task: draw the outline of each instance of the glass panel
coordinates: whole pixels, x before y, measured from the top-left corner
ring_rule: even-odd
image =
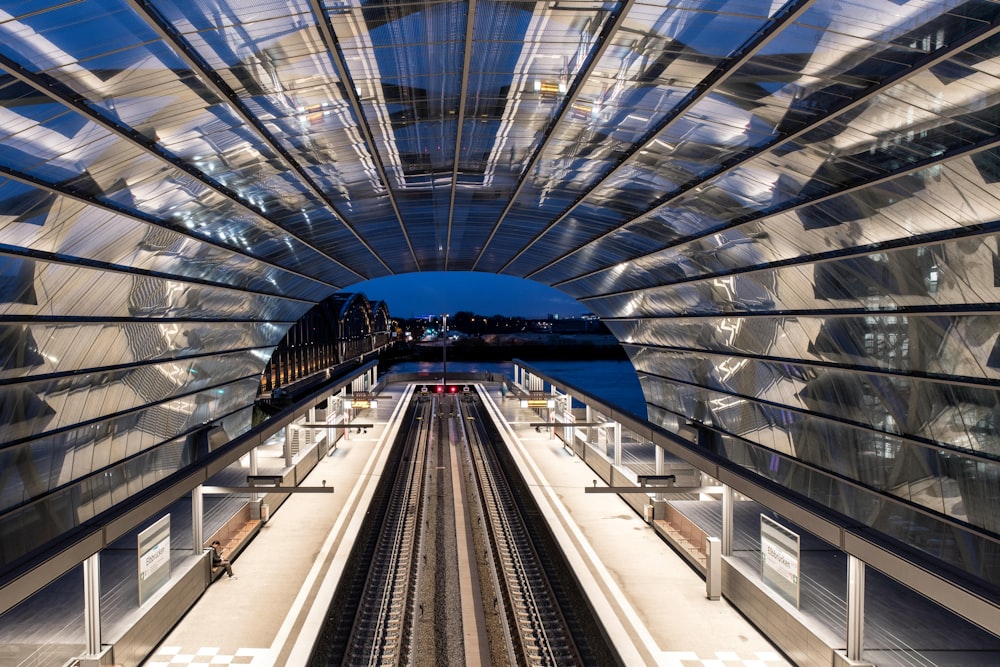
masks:
[[[271,324],[245,322],[241,323],[192,320],[163,322],[137,321],[125,323],[41,323],[0,325],[0,381],[21,377],[71,373],[107,365],[128,364],[247,349],[269,348],[277,344],[285,328]]]
[[[143,409],[152,415],[159,409],[161,419],[151,422],[145,429],[163,439],[173,436],[187,428],[210,421],[220,414],[218,405],[225,402],[225,388],[206,390],[210,386],[223,386],[240,378],[252,377],[255,387],[266,362],[268,350],[235,352],[115,370],[82,372],[71,375],[0,385],[0,405],[4,406],[0,443],[14,442],[29,437],[118,414]],[[89,457],[84,464],[84,470],[93,470]],[[204,392],[204,396],[194,396],[192,392]]]
[[[330,292],[327,285],[292,274],[218,245],[196,240],[169,229],[144,223],[97,207],[58,198],[55,194],[32,188],[14,181],[0,179],[0,243],[55,255],[77,257],[99,263],[218,283],[230,287],[274,293],[284,289],[299,298],[321,299]]]
[[[87,651],[87,639],[85,631],[83,565],[77,565],[68,572],[43,588],[6,613],[0,615],[0,641],[8,650],[8,662],[34,660],[43,655],[54,664],[69,664]],[[19,534],[10,532],[11,522],[0,521],[0,529],[6,537],[5,548],[9,544],[8,540],[20,538]],[[49,622],[48,627],[58,629],[47,633],[39,631],[40,619],[50,620],[54,618],[63,619],[65,624]]]
[[[353,232],[335,220],[363,214],[371,224],[398,231],[399,223],[372,166],[375,162],[362,136],[346,90],[323,40],[308,2],[269,2],[230,6],[225,11],[231,21],[219,22],[213,9],[196,3],[182,2],[156,5],[164,17],[208,66],[218,73],[248,111],[263,123],[271,139],[295,159],[295,168],[306,174],[318,187],[334,210],[332,216],[317,203],[305,205],[303,211],[312,240],[328,248],[354,243]],[[376,252],[394,254],[399,251],[398,242],[372,235],[371,242]],[[375,275],[386,273],[386,268],[371,262],[369,270]]]
[[[194,191],[220,190],[312,245],[326,245],[328,254],[341,254],[338,261],[362,265],[367,254],[369,275],[385,275],[387,269],[358,244],[355,236],[303,183],[300,176],[285,166],[232,108],[220,104],[218,99],[198,82],[199,73],[191,71],[172,47],[153,38],[155,33],[124,5],[82,9],[75,2],[44,12],[29,13],[9,26],[10,38],[0,46],[0,51],[30,71],[72,90],[69,95],[91,105],[107,121],[156,143],[166,158],[185,160],[206,183],[191,184]],[[143,189],[143,182],[152,177],[162,183],[163,161],[146,152],[141,142],[131,143],[118,138],[91,121],[73,135],[57,134],[55,127],[39,127],[6,140],[16,151],[26,140],[45,149],[36,155],[47,160],[31,168],[21,159],[12,160],[22,169],[50,183],[64,183],[93,196],[110,195],[109,190]],[[78,39],[80,25],[101,21],[97,34],[106,34],[106,20],[121,23],[122,36],[129,35],[131,44]],[[342,274],[338,284],[351,282]],[[8,103],[8,115],[16,113]],[[150,214],[163,210],[162,203]],[[117,194],[117,202],[128,195]]]
[[[11,279],[0,282],[0,315],[22,316],[53,315],[94,318],[127,317],[163,317],[186,318],[196,314],[207,319],[259,319],[289,322],[297,320],[312,304],[234,290],[122,272],[103,271],[90,268],[18,258],[8,258],[0,253],[0,270]]]
[[[574,209],[574,226],[596,225],[588,241],[600,243],[584,257],[572,257],[572,264],[559,269],[559,277],[593,271],[650,251],[639,236],[656,238],[661,248],[690,231],[709,233],[756,212],[763,213],[826,194],[995,137],[994,111],[984,92],[995,78],[984,67],[992,48],[980,44],[913,76],[850,112],[820,125],[821,118],[880,80],[914,66],[979,27],[992,11],[986,4],[972,3],[963,7],[968,16],[941,14],[910,3],[904,16],[920,9],[921,26],[904,31],[905,17],[898,28],[879,26],[856,17],[873,15],[870,6],[816,4],[794,25],[787,28],[759,54],[628,161]],[[519,273],[531,273],[566,251],[558,245],[536,244],[526,255]],[[844,64],[830,65],[826,49],[851,47],[870,54],[853,69],[842,71]],[[936,168],[895,182],[897,201],[925,188],[921,181],[937,177]],[[797,139],[756,155],[759,149],[780,144],[783,130],[798,131],[807,120],[817,128]],[[790,46],[809,49],[794,53],[798,64],[772,64],[775,54]],[[821,29],[834,24],[843,32],[821,33]],[[810,49],[820,49],[811,62],[804,58]]]

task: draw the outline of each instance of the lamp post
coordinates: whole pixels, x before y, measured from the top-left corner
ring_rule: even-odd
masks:
[[[444,313],[443,318],[442,330],[443,370],[442,375],[443,385],[447,387],[447,319],[448,315]]]

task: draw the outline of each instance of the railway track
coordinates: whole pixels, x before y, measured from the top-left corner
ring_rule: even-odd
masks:
[[[310,665],[395,665],[447,667],[478,664],[541,667],[560,665],[609,665],[619,662],[593,618],[584,612],[589,608],[546,527],[541,525],[527,493],[508,460],[497,432],[474,391],[466,395],[415,396],[404,416],[410,427],[401,432],[345,572],[329,612],[328,622],[312,655]],[[469,575],[459,584],[463,567]]]
[[[375,551],[371,557],[371,564],[363,597],[357,611],[347,654],[347,665],[368,666],[405,664],[409,651],[413,585],[417,554],[418,529],[420,525],[425,462],[428,444],[429,406],[418,406],[411,423],[410,436],[404,444],[403,463],[398,472]]]
[[[504,470],[497,456],[478,401],[466,400],[461,403],[470,456],[485,517],[485,522],[492,555],[492,565],[496,571],[507,620],[504,626],[508,636],[506,640],[517,663],[538,667],[583,664],[549,582],[543,560],[546,555],[537,551],[528,528],[523,519]]]

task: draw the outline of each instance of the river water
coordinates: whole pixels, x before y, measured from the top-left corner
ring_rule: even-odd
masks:
[[[553,377],[593,395],[610,404],[645,419],[647,414],[645,402],[636,372],[629,361],[596,360],[592,361],[532,361],[527,364]],[[492,372],[509,378],[513,377],[513,364],[509,362],[456,362],[447,363],[447,372]],[[379,370],[404,373],[417,372],[440,374],[444,365],[440,362],[397,362]]]

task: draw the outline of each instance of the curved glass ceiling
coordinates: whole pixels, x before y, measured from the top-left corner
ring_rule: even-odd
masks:
[[[414,272],[473,271],[527,278],[556,287],[605,320],[627,348],[641,377],[651,416],[664,425],[684,420],[712,432],[717,451],[904,541],[903,525],[880,505],[861,507],[839,488],[799,482],[831,474],[877,498],[904,503],[936,536],[919,549],[992,581],[999,581],[1000,443],[998,308],[1000,301],[1000,10],[994,1],[865,0],[503,1],[219,0],[31,1],[0,8],[0,526],[18,536],[13,558],[89,518],[109,497],[120,503],[190,461],[172,453],[190,430],[212,420],[234,435],[247,428],[258,375],[287,328],[322,298],[363,281]],[[44,530],[28,535],[29,513],[46,517]],[[773,453],[776,470],[756,464]]]

